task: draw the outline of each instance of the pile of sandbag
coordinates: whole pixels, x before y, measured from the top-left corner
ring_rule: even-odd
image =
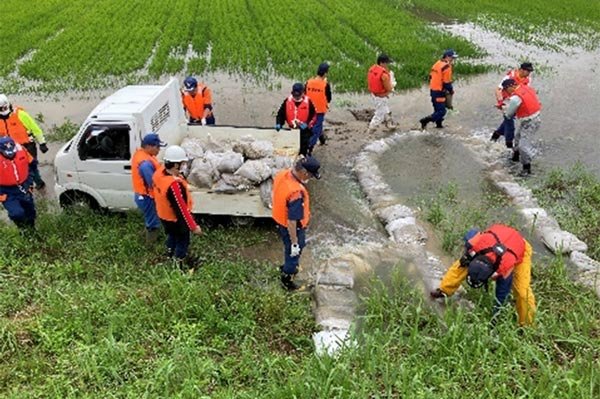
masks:
[[[291,167],[293,163],[293,158],[289,156],[276,154],[271,141],[257,140],[251,136],[245,136],[231,142],[215,142],[210,137],[206,140],[190,138],[185,138],[181,146],[193,160],[188,178],[189,182],[198,188],[207,188],[220,193],[234,193],[246,191],[256,187],[260,187],[260,195],[265,206],[270,207],[271,203],[271,196],[272,178],[281,170]]]

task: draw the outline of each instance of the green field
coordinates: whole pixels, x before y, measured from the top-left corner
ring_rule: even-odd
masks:
[[[338,91],[365,91],[365,73],[380,51],[388,52],[397,62],[395,66],[399,88],[417,87],[426,82],[429,67],[445,48],[453,47],[464,57],[476,61],[483,52],[466,41],[433,28],[427,19],[473,21],[518,40],[556,45],[566,42],[598,46],[600,5],[598,1],[577,0],[568,2],[535,0],[528,1],[526,7],[515,7],[512,2],[483,0],[468,1],[330,0],[277,1],[269,0],[128,0],[80,0],[76,1],[38,0],[26,6],[22,0],[3,0],[3,8],[12,11],[0,13],[0,23],[3,33],[0,37],[0,88],[8,92],[86,89],[155,80],[165,74],[186,73],[201,74],[207,71],[223,71],[248,74],[265,81],[276,74],[303,80],[315,72],[316,65],[325,60],[332,62],[331,78]],[[462,75],[484,71],[485,65],[460,62],[456,73]]]

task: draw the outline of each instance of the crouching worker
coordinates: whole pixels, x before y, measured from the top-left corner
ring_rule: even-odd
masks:
[[[10,219],[20,228],[34,228],[36,215],[36,210],[32,193],[31,192],[33,181],[32,164],[34,160],[27,150],[15,143],[13,139],[7,136],[0,137],[0,200],[4,206]]]
[[[190,242],[190,232],[197,235],[201,235],[202,231],[195,221],[191,213],[192,201],[187,182],[182,172],[182,168],[188,163],[187,153],[181,147],[174,145],[166,148],[164,155],[164,165],[157,170],[153,176],[154,193],[157,213],[167,234],[167,255],[174,258],[180,269],[188,268],[193,269],[196,261],[187,255]]]
[[[474,229],[469,231],[465,236],[465,252],[462,258],[454,262],[442,279],[440,287],[430,293],[433,298],[441,298],[452,295],[465,279],[470,286],[474,288],[486,287],[490,278],[496,282],[495,295],[495,301],[493,313],[495,319],[508,296],[511,289],[515,297],[519,326],[532,325],[536,308],[534,295],[531,286],[531,267],[532,247],[519,232],[512,228],[501,224],[491,225],[485,232],[479,232]]]
[[[280,171],[274,178],[272,195],[273,199],[272,216],[276,224],[284,245],[284,264],[280,267],[281,275],[281,282],[285,288],[291,291],[301,288],[293,280],[298,271],[300,256],[305,245],[305,232],[310,220],[310,199],[306,184],[313,177],[320,180],[320,164],[316,158],[310,157],[300,158],[292,168]]]

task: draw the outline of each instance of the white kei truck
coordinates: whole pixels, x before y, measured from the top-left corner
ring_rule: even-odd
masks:
[[[55,191],[60,203],[64,207],[77,203],[86,205],[94,209],[121,210],[135,209],[131,175],[131,155],[140,147],[143,136],[150,132],[158,133],[162,141],[170,145],[178,145],[187,137],[213,141],[232,140],[250,135],[257,140],[272,141],[276,154],[294,157],[299,147],[299,138],[297,134],[266,128],[188,125],[184,113],[178,81],[174,78],[164,85],[133,85],[122,88],[100,102],[87,117],[73,138],[58,151],[54,161]],[[247,191],[231,194],[217,193],[207,189],[190,186],[194,202],[193,214],[202,214],[260,218],[271,216],[271,211],[262,203],[258,187]],[[164,148],[158,156],[161,161]]]

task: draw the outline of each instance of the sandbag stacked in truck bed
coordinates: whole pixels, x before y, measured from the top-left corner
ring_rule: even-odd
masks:
[[[206,188],[221,193],[236,193],[260,187],[261,197],[265,206],[270,207],[270,189],[272,182],[272,177],[281,170],[291,167],[294,161],[292,157],[285,155],[277,154],[271,142],[264,140],[257,140],[250,136],[246,136],[231,142],[215,142],[210,138],[203,141],[199,139],[187,138],[182,142],[182,146],[190,156],[194,157],[188,179],[191,184],[200,188]]]

